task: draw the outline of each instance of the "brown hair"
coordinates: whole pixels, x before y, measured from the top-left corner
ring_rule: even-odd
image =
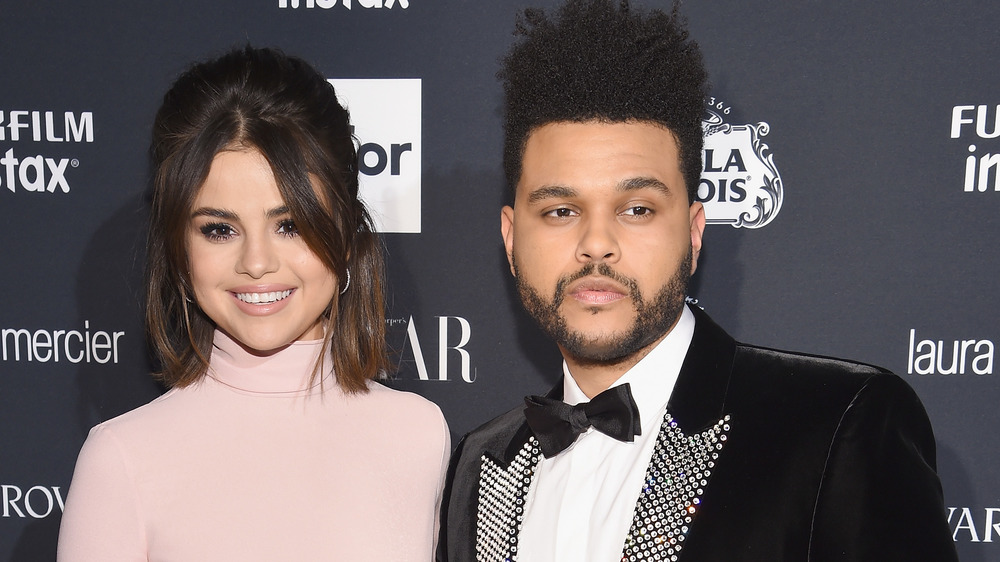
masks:
[[[305,62],[275,50],[246,47],[191,67],[177,80],[165,95],[154,122],[151,149],[153,165],[153,198],[148,242],[146,326],[161,367],[158,376],[169,386],[185,386],[199,380],[207,371],[215,325],[193,301],[186,246],[186,235],[192,204],[207,176],[216,153],[234,147],[255,148],[267,159],[282,197],[309,249],[344,283],[350,271],[350,287],[331,301],[324,345],[332,347],[333,365],[338,384],[348,392],[366,392],[368,380],[383,376],[389,365],[385,344],[382,248],[365,205],[358,199],[358,158],[347,110],[339,104],[332,84]]]

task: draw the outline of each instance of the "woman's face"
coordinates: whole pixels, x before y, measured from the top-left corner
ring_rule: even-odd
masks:
[[[221,151],[214,159],[207,178],[193,204],[187,235],[187,248],[191,281],[197,303],[219,328],[249,349],[264,353],[276,351],[297,340],[314,340],[323,338],[323,314],[338,288],[337,278],[312,251],[301,237],[280,194],[268,162],[256,149]]]

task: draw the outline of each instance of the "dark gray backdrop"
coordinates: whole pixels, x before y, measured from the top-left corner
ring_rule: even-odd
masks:
[[[556,381],[560,357],[526,319],[516,304],[500,243],[498,211],[504,200],[496,61],[510,43],[513,18],[523,0],[396,0],[390,8],[345,7],[279,8],[279,0],[36,2],[0,1],[0,154],[38,162],[48,179],[57,168],[71,190],[37,193],[13,186],[0,159],[0,232],[2,247],[0,329],[36,332],[122,332],[117,363],[44,361],[15,358],[12,332],[0,368],[0,560],[52,560],[61,509],[79,447],[91,426],[151,400],[162,390],[149,379],[141,329],[141,277],[149,128],[161,95],[186,64],[243,43],[278,46],[311,61],[330,78],[420,78],[422,82],[422,232],[388,235],[391,335],[402,364],[394,386],[419,392],[441,405],[456,436]],[[763,229],[710,225],[692,296],[738,339],[775,347],[853,358],[885,366],[899,373],[920,393],[935,427],[946,500],[962,560],[1000,560],[1000,503],[997,380],[989,354],[1000,336],[994,243],[1000,235],[995,169],[988,174],[986,192],[964,192],[966,157],[1000,153],[997,119],[1000,96],[1000,5],[986,2],[828,2],[763,3],[691,0],[683,6],[707,59],[715,97],[731,108],[727,122],[769,124],[768,144],[784,187],[781,212]],[[45,141],[45,111],[52,111],[58,135],[66,112],[92,115],[93,142]],[[440,345],[458,345],[464,325],[473,382],[463,380],[459,351],[448,351],[447,381],[438,380]],[[40,111],[41,141],[26,127],[14,141],[10,111]],[[954,106],[982,106],[987,119],[977,136],[976,108],[960,114],[973,120],[951,138]],[[420,380],[406,328],[411,318],[431,380]],[[965,374],[948,374],[954,342],[968,341]],[[911,366],[911,329],[916,357],[942,349],[941,368],[928,358]],[[440,317],[448,317],[449,341],[439,342]]]

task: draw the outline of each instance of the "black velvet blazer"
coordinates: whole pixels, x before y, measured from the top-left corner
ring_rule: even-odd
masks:
[[[935,462],[935,444],[930,423],[918,398],[905,381],[885,370],[857,363],[772,350],[737,343],[698,308],[691,307],[697,319],[694,335],[666,412],[677,428],[664,424],[659,440],[666,442],[668,430],[725,439],[710,448],[717,454],[708,473],[684,499],[682,521],[655,531],[681,561],[954,561],[957,557],[946,518]],[[539,453],[519,407],[466,434],[453,455],[443,498],[437,561],[516,560],[519,517]],[[679,499],[676,491],[650,492],[648,484],[637,501],[637,511]],[[622,540],[625,555],[643,534],[641,516]],[[647,475],[652,483],[659,466],[687,453],[671,450],[658,464],[656,452]],[[548,395],[561,398],[561,382]],[[663,493],[663,503],[646,493]]]

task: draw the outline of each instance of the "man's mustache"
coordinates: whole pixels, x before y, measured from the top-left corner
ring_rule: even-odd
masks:
[[[596,272],[626,287],[633,302],[641,302],[641,297],[638,290],[638,285],[636,281],[615,271],[608,264],[604,263],[596,264],[591,263],[584,266],[576,272],[567,276],[560,278],[555,288],[553,300],[553,307],[558,308],[564,299],[566,286],[575,281],[584,277],[591,276]]]

